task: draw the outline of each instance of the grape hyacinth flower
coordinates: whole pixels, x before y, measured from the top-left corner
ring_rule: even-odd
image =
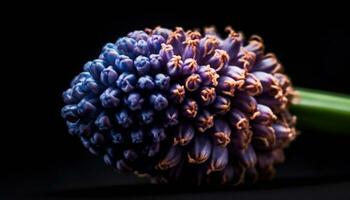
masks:
[[[70,86],[63,94],[64,106],[61,111],[61,115],[65,119],[69,133],[80,138],[84,146],[93,154],[102,156],[106,164],[121,172],[133,172],[140,176],[148,176],[154,182],[205,184],[223,184],[230,183],[239,184],[244,182],[272,178],[275,172],[274,166],[284,160],[283,150],[296,138],[296,117],[291,114],[288,109],[295,93],[290,80],[283,72],[283,67],[274,54],[265,52],[262,38],[253,35],[247,42],[241,34],[231,28],[227,28],[228,36],[222,39],[214,28],[206,28],[203,33],[191,30],[186,31],[179,27],[174,30],[157,27],[152,30],[134,31],[112,43],[105,44],[98,58],[86,63],[82,72],[73,79]]]

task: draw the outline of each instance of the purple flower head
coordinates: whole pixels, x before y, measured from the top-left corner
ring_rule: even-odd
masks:
[[[85,64],[81,73],[74,77],[69,86],[62,94],[64,105],[61,112],[70,134],[79,138],[85,148],[93,154],[101,156],[107,165],[121,172],[131,172],[142,177],[147,176],[154,182],[170,183],[175,182],[193,184],[235,184],[269,178],[274,174],[274,166],[284,160],[283,150],[296,138],[296,118],[288,111],[288,107],[295,93],[290,80],[283,72],[283,66],[273,53],[266,54],[263,40],[256,35],[245,41],[243,35],[227,27],[228,36],[223,39],[213,26],[202,31],[198,30],[187,30],[177,26],[174,30],[158,27],[153,29],[136,30],[119,39],[114,43],[104,45],[97,59],[93,59]]]

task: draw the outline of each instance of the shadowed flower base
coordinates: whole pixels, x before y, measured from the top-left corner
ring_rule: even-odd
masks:
[[[178,26],[174,31],[158,27],[152,30],[135,31],[117,40],[115,44],[109,43],[104,46],[98,59],[86,63],[82,72],[74,78],[69,89],[62,94],[66,105],[62,109],[62,117],[66,120],[69,133],[79,137],[86,148],[93,154],[103,156],[105,163],[121,172],[133,172],[139,176],[147,176],[155,183],[218,184],[232,183],[237,184],[247,181],[253,182],[259,179],[269,179],[275,174],[274,165],[284,160],[283,148],[287,147],[296,135],[295,125],[296,117],[290,114],[287,108],[292,100],[295,92],[288,77],[283,72],[283,68],[273,53],[265,54],[262,38],[253,35],[248,42],[244,41],[241,33],[237,33],[231,28],[227,28],[228,34],[227,38],[221,38],[214,28],[206,28],[203,33],[196,31],[185,31]]]

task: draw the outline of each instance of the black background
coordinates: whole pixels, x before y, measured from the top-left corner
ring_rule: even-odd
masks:
[[[61,94],[69,85],[70,80],[81,70],[84,63],[97,57],[102,46],[135,29],[153,28],[158,25],[171,28],[182,25],[185,29],[215,25],[224,36],[224,27],[231,25],[237,30],[243,31],[247,37],[255,33],[263,37],[268,51],[272,51],[276,53],[296,86],[306,87],[350,94],[349,74],[350,32],[346,6],[338,5],[307,5],[278,4],[253,7],[253,2],[246,6],[216,2],[202,3],[205,7],[199,9],[198,4],[191,5],[179,2],[163,2],[164,8],[157,8],[161,3],[148,3],[152,9],[135,2],[128,5],[114,5],[105,3],[87,7],[67,5],[35,5],[30,8],[23,5],[21,9],[16,8],[5,18],[9,35],[5,40],[11,41],[3,65],[8,72],[3,74],[5,103],[3,110],[10,111],[4,115],[1,145],[1,180],[0,197],[51,198],[97,197],[124,198],[132,197],[139,198],[189,198],[193,197],[208,198],[237,198],[288,199],[314,197],[321,199],[338,198],[350,199],[350,160],[349,153],[350,137],[304,130],[298,139],[287,152],[287,162],[280,167],[277,179],[269,183],[261,183],[255,186],[235,188],[179,188],[147,185],[145,180],[139,180],[129,176],[119,175],[104,167],[101,160],[89,155],[81,145],[79,141],[68,134],[64,122],[59,115],[62,105]]]

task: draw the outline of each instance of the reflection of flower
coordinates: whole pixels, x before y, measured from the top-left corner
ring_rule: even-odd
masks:
[[[110,43],[104,46],[98,59],[86,63],[82,72],[74,78],[69,89],[63,93],[63,99],[67,105],[62,108],[62,117],[66,120],[69,132],[73,135],[79,136],[84,146],[94,154],[103,155],[106,163],[120,171],[132,171],[140,175],[147,175],[157,182],[190,182],[199,184],[208,183],[239,183],[244,180],[253,180],[272,177],[274,170],[274,164],[283,161],[283,150],[295,137],[295,117],[290,114],[287,107],[293,96],[293,89],[287,76],[282,73],[283,69],[274,54],[264,54],[264,46],[259,36],[253,36],[245,45],[242,35],[228,28],[228,38],[221,39],[213,28],[206,29],[203,35],[197,31],[185,31],[178,27],[173,31],[158,27],[153,30],[135,31],[120,39],[114,44]]]

